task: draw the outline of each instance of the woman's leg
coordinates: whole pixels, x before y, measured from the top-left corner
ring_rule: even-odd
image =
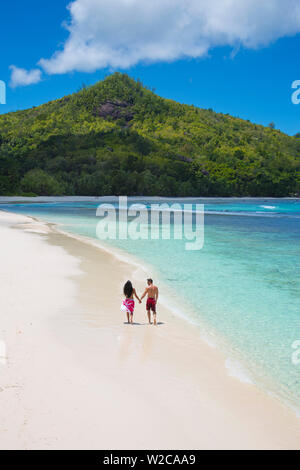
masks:
[[[133,323],[133,312],[130,316],[130,321],[132,325]]]
[[[128,310],[126,313],[127,313],[127,319],[129,325],[130,322],[130,318]]]

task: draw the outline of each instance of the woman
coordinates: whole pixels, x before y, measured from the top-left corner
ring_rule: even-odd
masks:
[[[132,284],[131,281],[127,281],[127,282],[124,286],[124,291],[125,299],[122,304],[121,309],[122,311],[126,311],[127,315],[128,325],[129,323],[133,324],[133,316],[135,305],[134,297],[136,297],[140,304],[141,300],[138,296],[135,289],[134,289]]]

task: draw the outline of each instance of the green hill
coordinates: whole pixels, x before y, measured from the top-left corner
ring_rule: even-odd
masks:
[[[233,117],[163,99],[126,75],[116,73],[93,86],[81,90],[77,93],[32,109],[0,115],[0,195],[30,194],[43,195],[112,195],[211,196],[289,196],[300,192],[300,138],[287,136],[279,131],[261,126]]]

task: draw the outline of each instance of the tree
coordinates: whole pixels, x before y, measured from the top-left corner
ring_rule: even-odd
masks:
[[[57,196],[63,194],[63,189],[61,185],[51,176],[46,173],[40,169],[36,169],[28,172],[24,177],[21,182],[21,186],[22,190],[26,193],[33,193],[37,195],[46,196]]]

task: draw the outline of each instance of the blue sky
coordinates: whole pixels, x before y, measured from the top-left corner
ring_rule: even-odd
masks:
[[[64,0],[53,0],[49,3],[36,0],[6,2],[1,7],[1,47],[0,80],[7,82],[7,105],[0,105],[0,113],[23,109],[55,99],[78,90],[82,83],[92,84],[114,70],[126,71],[129,75],[140,78],[147,86],[154,87],[159,95],[179,101],[233,115],[266,125],[273,121],[277,128],[292,135],[300,131],[300,105],[293,105],[291,99],[293,82],[300,79],[299,57],[300,47],[300,23],[294,24],[295,11],[286,21],[289,25],[286,31],[277,32],[280,28],[280,18],[274,14],[268,23],[261,23],[260,16],[263,12],[256,10],[247,11],[247,17],[253,15],[252,22],[257,21],[255,37],[251,36],[251,27],[245,40],[243,31],[247,30],[248,22],[237,33],[236,24],[224,11],[221,18],[226,27],[221,36],[211,28],[204,38],[197,31],[197,20],[207,31],[207,24],[201,23],[203,14],[211,23],[211,17],[216,21],[215,12],[203,10],[194,14],[188,29],[179,29],[174,9],[167,4],[169,0],[161,0],[160,5],[165,3],[165,9],[147,11],[147,18],[151,17],[151,28],[142,13],[137,11],[137,19],[133,24],[132,15],[124,9],[124,0],[111,0],[115,7],[122,4],[121,18],[115,18],[114,10],[101,6],[105,0],[75,0],[74,10],[68,11],[66,7],[71,2]],[[19,81],[14,88],[8,86],[11,79],[11,65],[29,71],[33,69],[42,76],[39,82],[25,86]],[[160,37],[160,22],[164,14],[170,17],[170,25],[165,18],[166,28],[170,28],[170,34]],[[51,59],[55,51],[67,49],[64,45],[71,35],[71,50],[59,55],[57,59]],[[71,33],[61,24],[72,17],[73,26]],[[85,35],[84,53],[80,54],[81,45],[76,49],[78,42]],[[137,55],[134,45],[137,41],[142,43]],[[119,35],[120,25],[125,29]],[[157,44],[152,40],[157,34]],[[36,65],[43,58],[48,60]],[[248,0],[241,0],[245,6]],[[101,23],[103,17],[106,24]],[[210,0],[216,3],[220,0]]]

